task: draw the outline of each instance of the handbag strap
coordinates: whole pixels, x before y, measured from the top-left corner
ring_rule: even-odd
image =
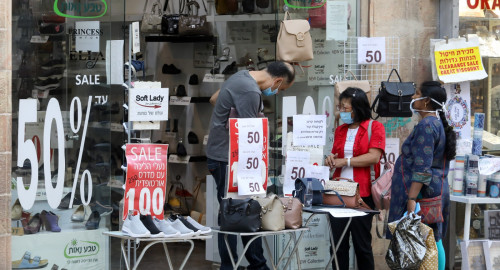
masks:
[[[403,179],[402,178],[405,189],[406,194],[409,196],[406,185],[404,179],[404,171],[403,167],[404,155],[402,155],[401,166],[402,175]],[[443,192],[444,181],[444,177],[446,166],[445,168],[446,157],[444,157],[443,164],[442,184],[441,189],[441,195],[439,196],[442,196]]]
[[[337,177],[335,178],[334,178],[330,181],[334,181],[345,180],[349,182],[355,183],[356,182],[351,179],[343,177]]]
[[[398,75],[399,82],[403,82],[402,81],[398,72],[396,69],[392,69],[388,77],[387,81],[388,83],[393,72],[396,72],[397,77]]]
[[[147,13],[146,12],[146,10],[148,3],[149,0],[146,0],[145,3],[143,10],[143,14]]]
[[[284,20],[289,20],[290,19],[290,15],[288,11],[286,11],[284,15]]]
[[[378,101],[379,101],[380,95],[381,94],[378,94],[372,104],[371,108],[372,112],[377,113],[375,109],[375,107]],[[377,120],[380,116],[378,114],[375,118],[371,117],[373,120]]]
[[[351,74],[356,81],[358,81],[357,77],[356,76],[351,70],[347,70],[344,74],[344,78],[346,78],[346,74],[349,73]]]

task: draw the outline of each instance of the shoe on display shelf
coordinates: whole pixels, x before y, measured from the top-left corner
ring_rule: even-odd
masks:
[[[178,219],[173,221],[169,219],[165,221],[167,222],[168,225],[169,223],[172,227],[173,228],[181,233],[181,235],[179,236],[183,237],[194,236],[195,234],[196,233],[192,230],[188,228],[179,220]]]
[[[169,220],[174,221],[180,221],[185,227],[194,232],[194,236],[200,235],[201,234],[201,230],[195,227],[189,222],[181,215],[170,214]]]
[[[175,66],[174,64],[164,64],[162,67],[162,73],[165,74],[180,74],[182,71],[176,67]]]
[[[16,199],[16,200],[11,209],[11,219],[14,220],[20,220],[22,216],[23,209],[20,203],[19,199]]]
[[[129,213],[127,217],[124,221],[122,227],[122,233],[123,233],[129,236],[136,237],[150,237],[151,235],[150,231],[147,229],[141,221],[139,215],[132,215],[132,213]]]
[[[42,81],[44,81],[50,79],[58,79],[58,80],[62,78],[64,74],[64,69],[60,68],[55,68],[57,69],[42,70],[41,74],[39,76],[38,74],[38,79]]]
[[[98,211],[93,211],[86,223],[85,226],[87,230],[95,230],[99,228],[99,224],[101,219],[101,217]]]
[[[46,69],[61,68],[65,67],[66,65],[65,61],[62,59],[52,59],[42,64],[41,67],[42,69]]]
[[[110,215],[113,211],[113,209],[111,206],[102,204],[98,201],[94,202],[96,203],[92,203],[89,205],[92,210],[92,211],[96,211],[99,212],[100,216],[106,216]]]
[[[198,74],[192,74],[189,79],[189,85],[198,85],[199,83],[199,79],[197,75]]]
[[[40,215],[41,221],[42,219],[43,224],[42,224],[46,231],[57,232],[61,232],[61,229],[58,224],[59,218],[56,214],[51,211],[49,211],[43,210]]]
[[[165,237],[165,234],[161,231],[158,228],[154,223],[151,215],[142,215],[141,213],[140,218],[140,219],[143,224],[146,228],[146,229],[150,231],[151,235],[151,237],[157,237],[162,238],[160,237]]]
[[[40,256],[36,256],[33,258],[31,258],[31,253],[28,251],[26,251],[23,256],[24,257],[20,260],[12,261],[12,269],[37,269],[46,267],[48,264],[48,260],[44,259],[43,261]]]
[[[71,221],[74,222],[82,222],[86,220],[90,215],[92,211],[89,206],[84,206],[86,205],[80,204],[75,210],[71,216]]]
[[[46,79],[48,80],[39,81],[36,83],[34,87],[39,90],[49,90],[57,88],[60,86],[60,81],[56,79]]]
[[[211,228],[209,227],[204,226],[200,224],[190,216],[187,216],[186,220],[194,227],[200,231],[201,231],[201,234],[206,234],[211,232]]]
[[[173,228],[171,224],[167,223],[165,220],[161,220],[155,217],[154,216],[153,221],[154,223],[157,228],[165,234],[165,237],[180,237],[181,235],[181,233],[177,230]]]
[[[60,206],[59,204],[58,209],[68,209],[71,197],[72,192],[70,192],[66,194],[61,201]],[[78,192],[76,192],[73,201],[73,206],[76,205],[81,205],[82,203],[80,199],[80,193]]]

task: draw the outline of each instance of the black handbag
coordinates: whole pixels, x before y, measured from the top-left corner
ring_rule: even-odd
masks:
[[[185,4],[186,3],[182,0],[179,1],[179,13],[169,14],[166,10],[169,4],[169,0],[167,0],[164,6],[163,10],[163,14],[161,24],[161,29],[163,34],[176,35],[179,33],[179,20],[182,13],[184,9]]]
[[[295,181],[295,189],[292,193],[293,197],[295,197],[299,199],[303,204],[304,202],[304,196],[306,192],[307,184],[308,179],[312,179],[313,195],[313,199],[312,204],[315,205],[319,205],[323,204],[323,190],[324,190],[323,186],[319,180],[315,178],[297,178]]]
[[[222,231],[245,232],[255,232],[260,230],[261,226],[261,207],[258,201],[249,198],[245,199],[236,199],[228,198],[226,199],[222,199],[219,212],[220,218],[220,228]]]
[[[402,82],[400,77],[396,69],[392,69],[387,80],[382,82],[380,87],[379,92],[372,105],[372,110],[379,115],[375,119],[381,116],[384,117],[411,117],[412,113],[410,109],[410,105],[412,97],[415,93],[416,85],[412,82]],[[390,77],[394,71],[399,78],[399,82],[390,82]]]

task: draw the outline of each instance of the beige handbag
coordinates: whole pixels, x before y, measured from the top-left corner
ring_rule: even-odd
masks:
[[[263,198],[258,197],[254,198],[258,201],[261,206],[262,230],[277,231],[285,229],[285,214],[284,207],[282,203],[279,199],[277,195],[271,195],[271,196]]]
[[[291,62],[299,62],[311,60],[313,59],[313,49],[311,36],[309,32],[310,28],[310,23],[306,20],[289,20],[290,16],[288,12],[285,12],[284,20],[281,23],[280,30],[278,35],[276,44],[277,48],[276,49],[277,59],[282,61]]]
[[[302,210],[303,206],[299,199],[292,197],[288,197],[284,198],[279,198],[282,203],[284,207],[285,213],[285,228],[288,229],[297,229],[302,227]]]
[[[144,7],[143,16],[141,24],[141,32],[148,33],[161,33],[161,32],[162,10],[161,12],[162,7],[161,3],[158,1],[155,2],[152,7],[151,12],[147,13],[146,14],[147,3],[148,5],[148,0],[146,0],[145,6]]]
[[[350,179],[346,178],[341,178],[339,177],[332,180],[325,182],[324,190],[326,191],[323,195],[323,204],[330,205],[334,205],[343,206],[347,208],[360,208],[371,209],[363,200],[360,195],[359,188],[359,184]],[[345,181],[338,181],[340,180],[347,180]]]
[[[348,70],[347,72],[351,74],[354,79],[355,80],[345,80],[337,82],[334,87],[334,103],[335,109],[339,104],[339,98],[340,94],[350,87],[354,87],[359,88],[365,92],[368,98],[369,103],[371,104],[371,88],[368,80],[358,80],[356,76],[351,72],[353,71]],[[339,121],[340,115],[337,109],[336,109],[335,118],[335,127],[339,126]],[[347,77],[345,73],[344,78]]]

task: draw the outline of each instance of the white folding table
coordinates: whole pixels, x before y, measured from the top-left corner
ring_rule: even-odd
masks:
[[[104,235],[121,239],[121,250],[125,260],[126,267],[128,270],[132,269],[135,270],[138,266],[146,252],[150,247],[156,244],[162,244],[164,249],[169,268],[173,270],[174,268],[172,265],[171,259],[167,247],[167,243],[173,243],[186,242],[190,244],[190,248],[183,260],[180,267],[178,269],[182,270],[187,262],[194,248],[194,244],[193,240],[199,240],[208,239],[212,237],[211,235],[203,235],[188,237],[181,237],[169,238],[165,237],[161,238],[147,237],[134,237],[123,234],[121,231],[110,231],[108,232],[103,232]],[[148,242],[148,243],[141,252],[137,260],[135,260],[135,254],[134,257],[134,263],[132,267],[131,265],[130,250],[131,246],[131,242],[138,244],[141,242]],[[124,246],[127,245],[127,248]]]

